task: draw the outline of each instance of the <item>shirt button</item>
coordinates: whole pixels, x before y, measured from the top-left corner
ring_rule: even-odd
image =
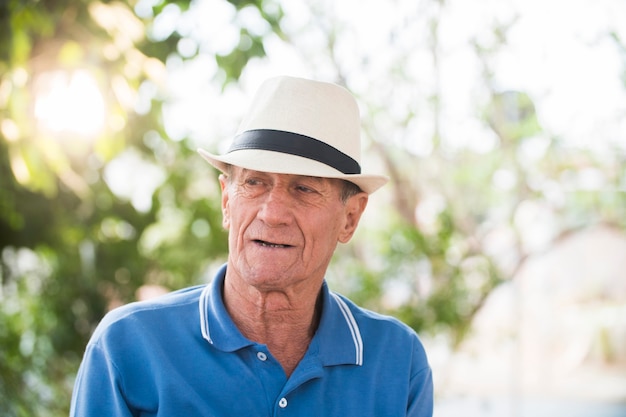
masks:
[[[278,404],[280,408],[286,408],[288,403],[287,402],[286,397],[285,399],[284,397],[280,399]]]
[[[257,358],[262,361],[266,361],[267,359],[267,355],[263,352],[258,352],[257,354]]]

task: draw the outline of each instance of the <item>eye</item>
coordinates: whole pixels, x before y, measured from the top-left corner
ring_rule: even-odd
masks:
[[[266,183],[261,179],[257,177],[250,176],[242,179],[239,186],[240,191],[246,196],[251,197],[261,194],[265,188]]]
[[[296,188],[297,191],[308,194],[308,193],[312,193],[316,192],[314,189],[305,185],[297,185]]]
[[[251,176],[244,179],[244,185],[248,187],[256,187],[264,185],[266,183],[260,178]]]

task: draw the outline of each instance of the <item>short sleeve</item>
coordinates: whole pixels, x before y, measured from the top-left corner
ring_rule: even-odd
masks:
[[[96,344],[90,344],[87,348],[76,379],[72,397],[70,417],[93,417],[97,416],[120,417],[132,417],[133,415],[124,397],[123,382],[115,365],[101,348]]]

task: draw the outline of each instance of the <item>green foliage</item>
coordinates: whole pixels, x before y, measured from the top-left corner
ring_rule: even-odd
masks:
[[[163,124],[161,83],[166,61],[173,56],[183,61],[196,55],[180,57],[177,47],[190,34],[177,28],[155,40],[149,37],[156,20],[170,9],[184,14],[194,3],[190,0],[158,0],[147,14],[137,17],[132,8],[137,2],[82,0],[0,0],[0,347],[0,416],[67,416],[72,383],[85,345],[96,324],[111,307],[137,299],[137,291],[147,284],[172,290],[206,281],[206,272],[226,257],[226,235],[222,228],[219,192],[215,171],[195,154],[193,139],[169,140]],[[390,203],[373,229],[360,229],[351,244],[340,247],[329,274],[332,286],[361,305],[396,316],[424,334],[445,332],[457,346],[467,333],[473,317],[492,289],[512,275],[513,268],[500,266],[481,243],[495,225],[515,235],[515,215],[521,205],[547,198],[543,182],[579,182],[582,171],[602,172],[609,186],[606,191],[571,189],[552,208],[563,220],[562,233],[592,222],[609,222],[626,228],[626,193],[611,191],[625,188],[626,170],[624,158],[614,157],[612,165],[592,153],[569,151],[542,130],[531,97],[523,91],[490,91],[488,98],[477,112],[497,139],[492,149],[483,153],[445,150],[441,131],[434,129],[432,156],[420,158],[400,147],[371,141],[392,176]],[[76,132],[59,134],[39,128],[33,115],[38,78],[54,69],[70,75],[84,69],[91,74],[108,104],[112,117],[89,141]],[[224,86],[237,81],[251,59],[265,56],[267,36],[289,39],[280,26],[284,16],[279,3],[269,0],[223,0],[233,9],[238,38],[231,49],[213,57],[220,70],[213,81]],[[137,205],[134,196],[115,192],[107,170],[126,155],[146,170],[162,176],[146,204]],[[414,51],[407,50],[395,65],[393,103],[411,76],[402,72]],[[489,58],[506,40],[506,28],[496,28],[495,44],[476,48],[488,68]],[[538,140],[545,142],[545,153],[529,162],[520,157],[520,150]],[[235,17],[243,11],[256,13],[265,22],[264,29],[247,27]],[[409,106],[394,129],[402,130],[425,110]],[[417,219],[416,211],[428,205],[433,193],[437,196],[436,212],[426,221]],[[440,120],[441,98],[434,92],[428,104]],[[528,254],[518,240],[511,255],[519,261]],[[503,173],[510,178],[505,187],[494,188],[494,178]],[[147,90],[141,110],[133,107],[139,91]],[[437,51],[437,23],[432,19],[432,48]],[[387,137],[373,127],[364,126],[373,138]],[[387,113],[389,103],[382,99],[378,112]],[[328,43],[331,47],[339,34],[331,29]],[[615,43],[625,50],[619,37],[613,33]],[[485,67],[487,85],[493,71]],[[122,182],[133,182],[134,173]],[[345,79],[338,67],[338,79]]]
[[[64,348],[68,341],[76,340],[75,332],[67,333],[63,324],[67,314],[58,314],[57,298],[63,295],[54,293],[53,277],[45,274],[52,269],[51,261],[47,256],[56,255],[53,251],[43,248],[34,251],[24,248],[17,250],[6,248],[3,252],[3,301],[0,305],[0,342],[2,346],[0,370],[2,377],[0,385],[0,414],[8,416],[28,416],[32,415],[45,416],[67,414],[67,393],[71,388],[72,380],[70,376],[75,371],[79,350],[72,351]]]
[[[473,317],[493,288],[502,282],[502,278],[487,256],[467,250],[467,237],[462,235],[449,210],[444,210],[438,215],[436,229],[433,233],[423,232],[418,226],[399,220],[392,221],[384,228],[365,240],[378,243],[369,248],[376,254],[356,254],[335,258],[333,268],[340,271],[332,277],[333,285],[349,294],[356,302],[373,310],[393,315],[423,334],[445,332],[450,334],[452,342],[455,346],[463,340]],[[368,259],[379,259],[383,262],[369,262]]]
[[[492,95],[492,100],[485,113],[485,118],[494,131],[507,142],[518,141],[532,136],[537,134],[541,131],[541,127],[538,122],[533,102],[527,94],[515,91],[506,91]]]
[[[227,81],[235,81],[239,78],[244,67],[248,60],[253,57],[261,57],[265,55],[265,52],[262,39],[251,35],[249,31],[244,28],[242,28],[240,32],[240,39],[236,48],[226,55],[216,55],[216,60],[218,64],[225,72]]]
[[[185,12],[191,1],[160,2],[153,10],[153,16],[140,22],[128,5],[120,2],[46,0],[18,1],[0,2],[0,233],[0,416],[67,416],[73,379],[87,341],[96,324],[111,307],[136,300],[138,289],[145,285],[157,285],[172,290],[206,281],[206,271],[226,258],[226,236],[221,224],[221,212],[216,173],[190,149],[196,146],[188,140],[166,141],[161,112],[161,97],[154,93],[147,109],[137,114],[124,100],[124,94],[134,94],[143,85],[159,86],[158,71],[176,50],[181,34],[175,31],[166,39],[153,42],[142,33],[167,5],[174,4]],[[119,123],[109,124],[89,142],[74,133],[58,136],[41,130],[33,122],[34,91],[38,75],[55,68],[69,73],[85,67],[92,73]],[[159,167],[164,176],[146,209],[139,209],[132,201],[113,192],[107,177],[107,165],[131,149],[147,167]],[[231,82],[237,77],[250,58],[264,55],[262,39],[243,30],[241,46],[219,63]],[[238,2],[236,7],[261,7],[261,2]],[[272,16],[269,26],[276,26],[279,20]],[[141,36],[132,31],[140,26]]]

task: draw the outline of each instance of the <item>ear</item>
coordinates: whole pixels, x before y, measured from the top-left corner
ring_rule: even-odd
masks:
[[[346,202],[344,209],[345,221],[342,229],[338,237],[338,241],[341,243],[347,243],[353,235],[359,223],[361,216],[366,208],[369,197],[367,193],[363,192],[350,197]]]
[[[224,174],[219,174],[219,181],[222,194],[221,201],[221,206],[223,218],[222,221],[222,225],[224,229],[228,230],[230,225],[229,208],[229,193],[228,180]]]

